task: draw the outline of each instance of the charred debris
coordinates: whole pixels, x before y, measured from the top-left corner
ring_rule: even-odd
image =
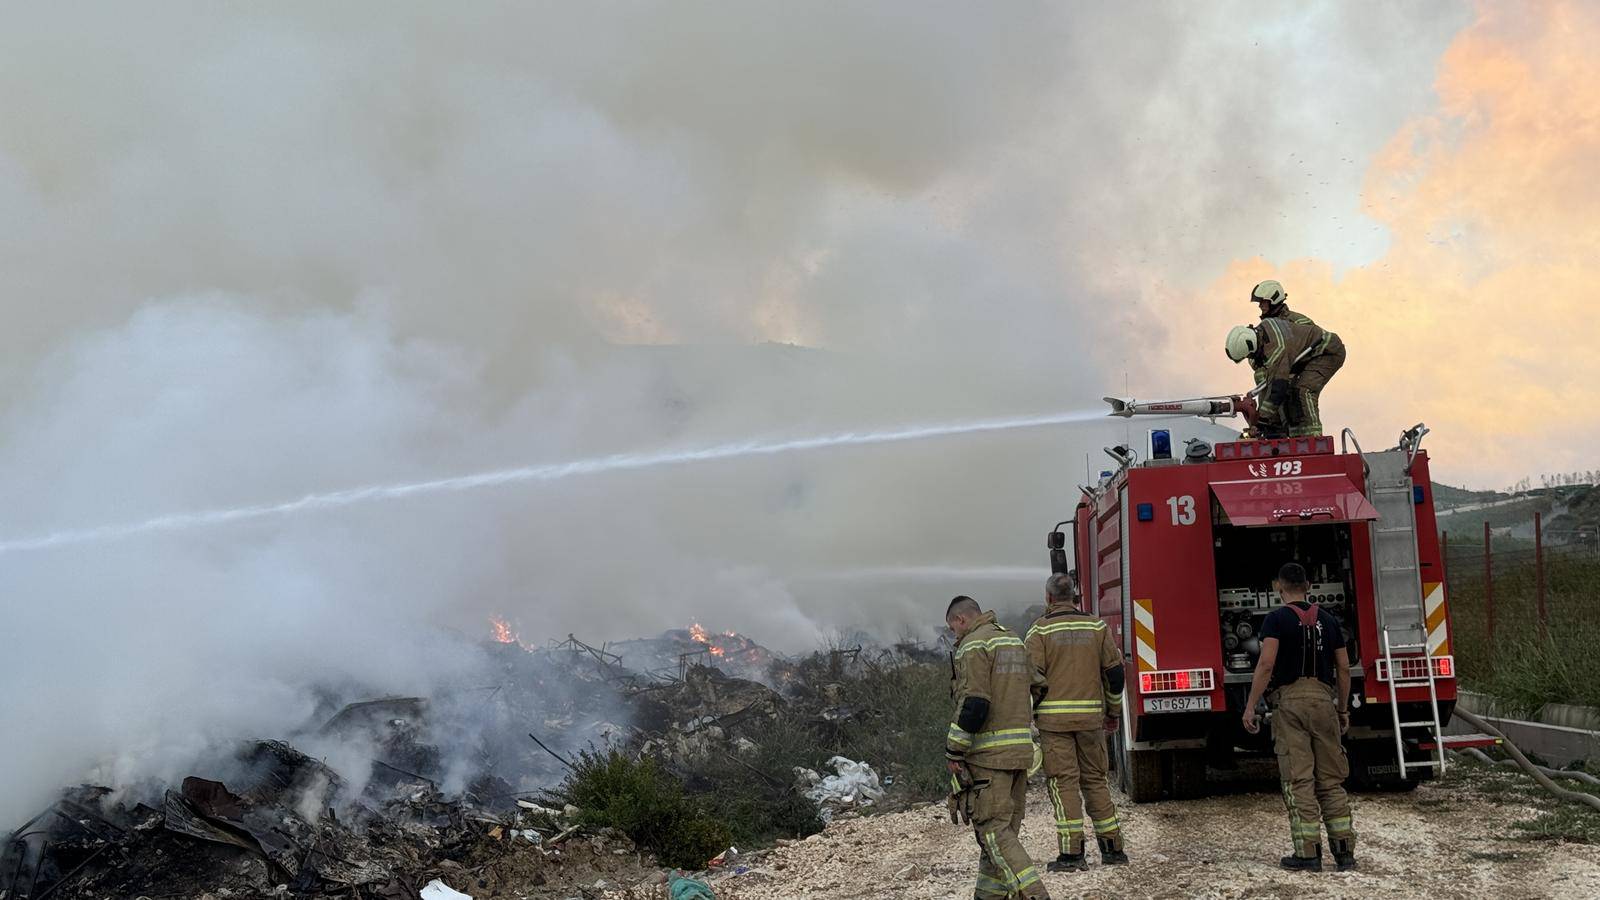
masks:
[[[937,748],[937,718],[906,734],[922,711],[905,709],[921,694],[941,702],[943,652],[915,645],[837,648],[796,659],[781,657],[744,636],[690,627],[647,639],[596,647],[573,637],[541,647],[527,647],[497,622],[483,681],[431,697],[379,697],[338,704],[328,697],[315,725],[279,740],[258,740],[220,749],[179,783],[75,787],[12,832],[0,848],[0,900],[85,900],[95,898],[347,897],[362,900],[413,900],[435,878],[479,898],[592,896],[609,886],[636,884],[653,870],[653,850],[568,803],[581,765],[608,756],[663,772],[723,827],[701,843],[735,838],[756,843],[811,833],[828,817],[899,799],[919,799],[917,767],[937,768],[904,748]],[[740,829],[740,814],[763,822]]]

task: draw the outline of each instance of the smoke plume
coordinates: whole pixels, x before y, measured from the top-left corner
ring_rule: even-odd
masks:
[[[1334,247],[1325,211],[1352,217],[1365,162],[1432,102],[1430,72],[1466,13],[1238,4],[1105,8],[923,4],[480,4],[471,16],[427,3],[28,7],[0,35],[0,378],[0,539],[593,455],[1092,408],[1101,393],[1190,394],[1237,389],[1241,375],[1209,366],[1203,385],[1172,346],[1214,348],[1220,331],[1194,332],[1196,298],[1239,255],[1291,258],[1336,250],[1351,265],[1385,249],[1382,233]],[[313,713],[312,686],[423,694],[466,669],[491,613],[514,618],[524,636],[630,637],[699,619],[794,651],[848,626],[888,633],[928,621],[957,590],[999,605],[1034,601],[1038,586],[1009,577],[975,583],[974,570],[1044,565],[1040,534],[1068,512],[1108,442],[1139,437],[1121,425],[1026,431],[772,457],[448,495],[5,556],[0,824],[22,817],[65,781],[170,777],[219,740],[285,734]]]

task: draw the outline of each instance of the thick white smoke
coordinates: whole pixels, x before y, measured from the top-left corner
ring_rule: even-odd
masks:
[[[471,18],[432,4],[176,4],[28,9],[0,33],[0,375],[0,539],[600,453],[1077,409],[1130,383],[1139,394],[1229,389],[1232,372],[1172,373],[1149,354],[1184,311],[1150,306],[1245,251],[1321,246],[1318,203],[1353,185],[1364,159],[1425,94],[1425,73],[1459,19],[1310,6],[1285,22],[1249,5],[1112,10],[929,3],[818,7],[779,3],[477,6]],[[1080,432],[1052,429],[768,458],[430,498],[2,557],[0,827],[101,763],[119,778],[176,774],[202,745],[237,736],[275,736],[310,713],[310,683],[421,693],[460,670],[493,611],[517,618],[526,637],[625,638],[698,619],[795,650],[840,627],[898,628],[930,618],[955,589],[995,602],[1031,602],[1038,586],[1008,579],[975,585],[972,567],[1043,565],[1042,531],[1064,515],[1119,426]],[[918,566],[905,578],[828,575]]]

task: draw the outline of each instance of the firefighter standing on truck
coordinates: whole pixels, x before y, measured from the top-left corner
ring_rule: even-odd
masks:
[[[1104,621],[1077,608],[1075,584],[1069,575],[1058,573],[1046,580],[1046,611],[1030,628],[1024,640],[1031,662],[1045,682],[1035,713],[1043,750],[1043,766],[1055,815],[1060,856],[1046,867],[1051,871],[1086,870],[1084,806],[1099,846],[1102,865],[1127,864],[1120,824],[1108,789],[1106,734],[1119,726],[1124,675],[1122,661]]]
[[[1262,395],[1257,415],[1259,431],[1269,437],[1321,435],[1320,394],[1345,361],[1347,351],[1339,335],[1321,328],[1307,316],[1288,309],[1286,293],[1277,281],[1263,281],[1254,287],[1250,299],[1259,307],[1261,322],[1255,326],[1237,326],[1230,331],[1226,343],[1227,356],[1235,362],[1249,360]]]
[[[1049,900],[1039,873],[1019,840],[1019,833],[1025,810],[1028,771],[1033,761],[1032,714],[1033,669],[1022,640],[999,624],[970,597],[958,596],[947,607],[946,622],[958,639],[951,657],[955,713],[947,731],[946,754],[951,783],[952,820],[958,815],[972,824],[981,853],[975,896],[979,900],[1018,897]]]
[[[1320,832],[1325,825],[1332,854],[1340,872],[1356,868],[1351,810],[1343,785],[1350,771],[1340,736],[1349,729],[1350,672],[1348,654],[1340,625],[1330,613],[1306,602],[1309,583],[1305,568],[1292,561],[1282,566],[1274,585],[1285,603],[1266,616],[1261,629],[1262,648],[1243,715],[1243,728],[1254,734],[1260,729],[1256,707],[1266,690],[1274,708],[1272,727],[1294,852],[1280,861],[1285,869],[1322,871]]]

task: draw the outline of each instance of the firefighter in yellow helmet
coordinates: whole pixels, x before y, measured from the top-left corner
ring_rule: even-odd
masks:
[[[1044,770],[1056,819],[1059,855],[1047,868],[1051,871],[1086,870],[1084,806],[1098,844],[1102,865],[1127,864],[1120,823],[1108,789],[1106,732],[1116,730],[1120,717],[1124,674],[1121,656],[1104,621],[1078,608],[1075,583],[1069,575],[1057,573],[1046,580],[1046,612],[1032,624],[1024,640],[1031,662],[1045,683],[1035,713],[1043,750]]]
[[[1261,321],[1258,326],[1238,326],[1230,333],[1227,345],[1228,356],[1236,362],[1250,360],[1258,387],[1263,388],[1258,414],[1258,428],[1262,436],[1298,436],[1323,434],[1319,407],[1320,393],[1346,360],[1346,349],[1338,334],[1322,329],[1309,317],[1288,308],[1286,292],[1278,281],[1269,280],[1258,283],[1251,291],[1251,301],[1258,307]],[[1255,333],[1255,343],[1247,348],[1246,330]]]
[[[958,595],[947,607],[946,623],[958,637],[952,656],[954,714],[947,730],[946,755],[951,782],[953,820],[958,812],[971,823],[981,852],[975,895],[978,900],[996,900],[1019,896],[1033,900],[1048,900],[1049,895],[1035,866],[1020,841],[1019,833],[1025,810],[1028,769],[1033,762],[1032,701],[1034,671],[1021,638],[997,623],[993,612],[984,612],[972,598]]]

